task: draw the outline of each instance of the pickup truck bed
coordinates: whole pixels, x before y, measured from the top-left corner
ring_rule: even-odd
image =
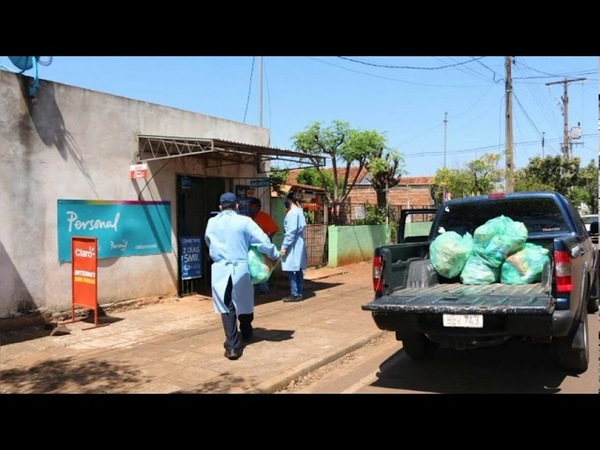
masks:
[[[411,230],[402,221],[399,225],[398,244],[384,245],[375,249],[373,264],[373,283],[375,298],[360,307],[369,312],[379,329],[395,332],[397,341],[401,339],[405,353],[412,359],[424,359],[438,346],[460,350],[501,344],[512,338],[529,339],[538,343],[552,343],[556,350],[559,364],[562,368],[579,373],[587,369],[589,361],[587,314],[597,312],[600,284],[598,277],[598,255],[583,222],[571,203],[562,194],[546,192],[523,192],[449,200],[438,209],[430,224],[428,236],[411,234],[419,220],[411,221]],[[527,229],[527,242],[547,249],[549,258],[538,282],[523,284],[508,284],[500,282],[477,284],[464,284],[459,277],[447,278],[437,272],[430,259],[429,246],[442,232],[453,231],[461,235],[474,232],[488,221],[503,215],[524,224]],[[406,223],[406,217],[416,211],[408,211],[401,217]]]

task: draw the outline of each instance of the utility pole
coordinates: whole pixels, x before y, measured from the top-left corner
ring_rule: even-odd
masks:
[[[506,80],[505,84],[506,100],[506,155],[505,159],[506,171],[506,182],[505,189],[506,193],[512,193],[514,188],[513,183],[513,163],[514,159],[513,152],[512,114],[512,81],[511,68],[513,57],[506,55],[505,60]]]
[[[571,139],[569,135],[568,122],[568,105],[569,101],[568,96],[568,83],[579,81],[585,81],[587,78],[583,78],[569,79],[565,78],[563,81],[551,82],[545,84],[548,86],[559,84],[564,84],[564,94],[561,98],[563,105],[563,113],[564,121],[563,132],[564,140],[562,148],[564,158],[568,160],[571,156],[570,152],[572,144]]]
[[[444,152],[443,167],[445,170],[446,166],[446,159],[447,141],[447,124],[448,120],[447,118],[448,114],[449,113],[445,112],[444,123]]]
[[[542,139],[542,158],[544,158],[545,157],[544,152],[545,136],[545,132],[543,132]]]
[[[446,163],[447,143],[447,124],[448,120],[447,118],[448,114],[449,113],[445,112],[444,121],[444,151],[443,168],[446,169]],[[447,200],[446,199],[447,193],[446,187],[444,184],[443,191],[442,203]]]
[[[259,55],[259,126],[262,127],[263,121],[263,57]]]

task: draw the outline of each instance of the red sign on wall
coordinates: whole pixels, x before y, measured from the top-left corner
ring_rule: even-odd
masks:
[[[144,163],[145,164],[130,165],[130,178],[133,179],[143,178],[147,178],[148,172],[148,165]]]

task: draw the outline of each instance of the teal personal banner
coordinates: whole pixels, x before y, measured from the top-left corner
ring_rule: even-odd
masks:
[[[172,251],[171,237],[171,202],[139,201],[70,200],[58,199],[57,205],[58,257],[60,262],[71,262],[71,240],[73,236],[92,237],[97,238],[98,246],[98,259],[115,258],[127,256],[139,256],[163,253],[168,253]]]

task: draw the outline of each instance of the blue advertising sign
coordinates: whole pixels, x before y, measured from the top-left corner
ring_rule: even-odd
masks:
[[[236,191],[235,193],[237,197],[238,201],[238,213],[249,216],[250,214],[249,199],[255,195],[255,190],[248,185],[236,185]]]
[[[58,262],[71,262],[71,240],[73,236],[93,237],[97,238],[98,246],[98,259],[114,258],[126,256],[138,256],[172,252],[171,239],[171,206],[169,201],[115,201],[93,200],[64,200],[58,199],[57,205]]]
[[[184,237],[180,237],[180,264],[182,273],[181,277],[183,280],[196,278],[200,278],[202,275],[202,240],[200,237],[192,236],[188,236]]]

